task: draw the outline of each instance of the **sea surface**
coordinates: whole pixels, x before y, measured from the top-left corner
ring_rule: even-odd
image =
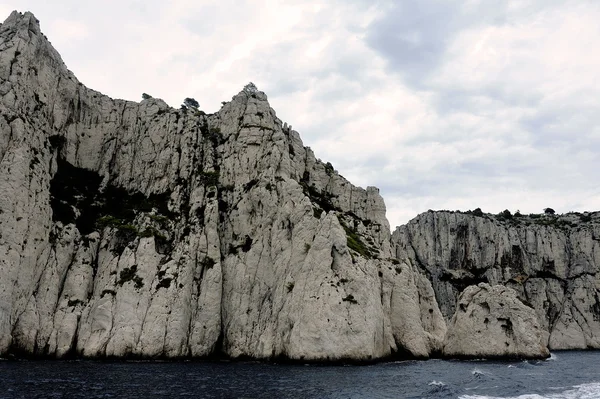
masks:
[[[352,398],[452,398],[475,399],[483,398],[556,399],[600,399],[600,351],[583,352],[555,352],[548,361],[453,361],[441,360],[393,362],[359,366],[282,365],[252,362],[137,362],[61,361],[0,361],[0,398],[236,398],[329,398],[333,399]]]

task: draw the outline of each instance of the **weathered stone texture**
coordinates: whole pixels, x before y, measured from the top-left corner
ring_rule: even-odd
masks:
[[[395,231],[392,238],[394,250],[397,255],[406,254],[430,279],[440,308],[446,320],[450,320],[455,313],[458,295],[468,286],[481,283],[502,284],[516,291],[519,299],[532,305],[547,336],[549,349],[583,349],[600,347],[600,299],[598,292],[600,285],[600,213],[553,215],[515,216],[509,219],[487,214],[476,216],[471,213],[445,212],[426,212]]]
[[[547,338],[544,330],[540,327],[538,319],[534,309],[525,305],[518,299],[514,290],[501,285],[491,286],[483,282],[476,286],[470,286],[461,293],[458,302],[458,308],[449,324],[443,352],[445,356],[454,357],[485,358],[508,358],[512,357],[527,358],[549,357],[550,353],[546,345]]]
[[[342,359],[367,360],[402,354],[424,358],[443,353],[448,322],[455,312],[458,295],[468,286],[482,282],[508,285],[533,306],[551,348],[599,347],[599,311],[597,272],[600,229],[595,219],[577,229],[543,225],[517,226],[500,223],[492,218],[442,212],[424,214],[397,230],[392,237],[379,189],[355,187],[303,145],[298,133],[278,119],[265,94],[248,86],[212,115],[193,108],[172,109],[161,99],[146,98],[139,103],[113,99],[83,86],[67,68],[43,34],[33,14],[14,12],[0,27],[0,355],[9,352],[39,356],[138,357],[200,357],[220,353],[233,357],[278,358],[321,361]]]
[[[422,357],[440,348],[445,326],[427,282],[405,263],[400,276],[391,259],[390,232],[383,201],[376,188],[356,188],[303,146],[298,134],[277,118],[264,93],[249,89],[240,92],[217,113],[208,115],[196,109],[171,109],[160,99],[147,98],[139,103],[111,99],[80,84],[42,34],[34,15],[14,12],[0,28],[0,225],[0,354],[9,351],[61,357],[72,353],[91,357],[118,356],[167,357],[205,356],[218,352],[234,357],[272,358],[281,356],[306,360],[349,359],[364,360],[385,357],[401,349]],[[423,295],[406,306],[396,299],[407,291]]]

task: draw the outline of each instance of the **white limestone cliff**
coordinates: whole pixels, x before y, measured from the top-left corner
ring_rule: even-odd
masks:
[[[13,12],[0,28],[0,352],[59,357],[74,355],[90,357],[200,357],[220,353],[233,357],[272,358],[283,357],[300,360],[377,359],[399,352],[425,357],[441,350],[446,325],[435,302],[431,285],[408,263],[391,258],[390,232],[383,201],[376,188],[356,188],[303,146],[298,133],[279,120],[263,93],[248,87],[210,116],[194,108],[172,109],[159,99],[148,98],[138,103],[112,99],[81,85],[43,35],[33,14]]]
[[[41,31],[33,14],[13,12],[0,27],[0,355],[174,358],[220,355],[261,359],[285,358],[304,361],[371,360],[397,355],[424,358],[443,354],[448,324],[455,312],[459,295],[467,286],[481,282],[508,285],[533,306],[550,348],[598,347],[600,306],[597,299],[598,218],[567,231],[552,225],[513,226],[491,218],[442,212],[421,215],[391,235],[382,197],[376,187],[357,188],[303,146],[299,134],[277,118],[264,93],[248,86],[212,115],[192,107],[173,109],[160,99],[146,98],[139,103],[113,99],[85,87],[73,76]]]
[[[517,215],[506,218],[501,215],[445,212],[426,212],[395,231],[392,238],[395,254],[406,254],[430,280],[434,289],[437,302],[446,320],[450,320],[457,311],[457,300],[461,292],[468,286],[481,283],[502,284],[516,291],[519,299],[529,304],[535,309],[541,328],[545,331],[546,343],[551,350],[600,348],[600,273],[600,212],[579,214],[575,213],[560,215]]]

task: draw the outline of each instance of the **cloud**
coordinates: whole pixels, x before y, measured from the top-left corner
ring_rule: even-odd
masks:
[[[66,43],[85,40],[87,38],[88,32],[86,25],[79,21],[62,19],[58,19],[51,22],[53,26],[53,30],[56,34],[54,39]]]
[[[0,5],[0,21],[3,21],[1,23],[8,17],[13,10],[9,5]]]
[[[450,35],[453,31],[458,14],[456,9],[450,2],[426,0],[410,0],[396,3],[388,9],[385,15],[373,22],[366,38],[368,43],[389,61],[391,69],[407,76],[407,81],[414,81],[413,79],[428,74],[440,61]]]
[[[381,20],[374,23],[368,36],[370,45],[386,59],[389,73],[399,76],[417,92],[430,92],[430,126],[423,125],[406,136],[407,140],[399,144],[410,156],[394,163],[409,176],[419,176],[412,180],[404,178],[386,179],[381,192],[399,200],[387,200],[390,215],[409,215],[400,207],[409,206],[412,212],[443,208],[473,208],[479,206],[495,213],[506,207],[538,212],[545,203],[562,211],[597,208],[598,191],[588,189],[600,162],[593,155],[600,147],[597,111],[600,89],[596,76],[598,58],[591,49],[600,44],[598,26],[592,22],[600,16],[597,4],[589,2],[528,2],[507,2],[505,7],[483,11],[482,4],[466,3],[468,9],[429,2],[397,6]],[[411,35],[420,39],[412,42],[404,40]],[[404,22],[407,18],[424,23]],[[414,164],[420,160],[428,167]]]

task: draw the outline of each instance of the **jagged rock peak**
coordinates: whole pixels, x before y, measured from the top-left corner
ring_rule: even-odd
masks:
[[[14,29],[21,30],[30,31],[35,34],[39,34],[41,33],[39,20],[35,17],[33,13],[27,12],[22,13],[15,10],[9,16],[1,25],[3,29]]]

